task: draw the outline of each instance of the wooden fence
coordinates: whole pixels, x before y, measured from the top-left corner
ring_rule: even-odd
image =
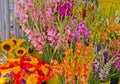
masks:
[[[5,40],[6,38],[15,37],[17,38],[20,37],[20,28],[17,22],[15,21],[13,16],[15,15],[15,7],[14,0],[0,0],[0,40]]]

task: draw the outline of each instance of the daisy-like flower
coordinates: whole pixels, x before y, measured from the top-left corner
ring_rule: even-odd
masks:
[[[29,76],[26,81],[27,84],[37,84],[37,75],[35,74],[33,74]],[[31,82],[31,80],[32,80],[32,81]]]
[[[21,46],[25,41],[26,40],[22,39],[11,38],[10,40],[14,43],[14,47],[17,48]]]
[[[34,52],[34,48],[30,46],[27,51],[27,54],[32,54]]]
[[[19,56],[24,56],[26,53],[27,52],[25,48],[23,47],[18,47],[15,51],[16,55]]]
[[[4,53],[12,52],[14,49],[13,44],[14,46],[14,43],[10,41],[6,41],[1,44],[2,50]]]
[[[16,46],[17,43],[17,39],[15,38],[11,38],[11,42],[12,40]]]
[[[42,73],[43,72],[46,76],[48,74],[49,70],[50,69],[46,68],[46,66],[41,66]]]

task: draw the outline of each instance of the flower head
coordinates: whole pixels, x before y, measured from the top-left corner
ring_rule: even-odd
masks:
[[[23,47],[18,47],[15,51],[16,55],[19,56],[24,56],[26,53],[27,52],[25,48]]]
[[[115,60],[115,66],[120,72],[120,60]]]
[[[6,41],[1,44],[2,50],[2,51],[6,53],[11,52],[14,50],[14,46],[13,48],[14,43],[10,41]]]
[[[59,37],[59,34],[53,25],[51,25],[50,28],[47,29],[47,38],[50,43],[48,44],[52,47],[55,47],[57,45]]]
[[[100,61],[97,60],[99,59],[95,59],[94,62],[94,66],[93,67],[95,72],[98,72],[100,67]]]
[[[62,0],[58,6],[58,11],[61,17],[70,16],[71,14],[71,12],[73,8],[73,3],[72,3],[68,0],[66,2],[62,2]]]

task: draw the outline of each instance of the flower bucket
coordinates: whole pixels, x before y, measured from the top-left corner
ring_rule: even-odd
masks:
[[[120,78],[113,78],[110,80],[110,84],[120,84],[119,79]]]
[[[108,82],[100,83],[101,84],[110,84],[110,81],[106,81]]]
[[[53,76],[49,81],[48,79],[47,84],[61,84],[60,79],[58,76]]]

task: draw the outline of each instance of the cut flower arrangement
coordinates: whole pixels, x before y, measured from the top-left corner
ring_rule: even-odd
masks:
[[[21,84],[40,84],[44,82],[48,83],[54,75],[60,78],[60,84],[99,84],[102,82],[106,82],[110,81],[112,83],[111,79],[115,78],[119,79],[120,73],[120,32],[119,7],[114,7],[112,11],[112,7],[111,9],[112,12],[107,12],[107,10],[101,7],[103,7],[100,0],[97,3],[93,1],[83,2],[79,0],[24,0],[21,3],[20,0],[15,0],[17,16],[15,18],[19,23],[22,27],[24,33],[27,38],[27,45],[24,39],[20,39],[12,38],[0,43],[1,49],[0,70],[0,77],[1,75],[0,82],[2,84],[8,83]],[[105,10],[107,13],[102,14]],[[113,84],[118,84],[114,82]],[[54,80],[53,82],[52,84],[54,84]]]

